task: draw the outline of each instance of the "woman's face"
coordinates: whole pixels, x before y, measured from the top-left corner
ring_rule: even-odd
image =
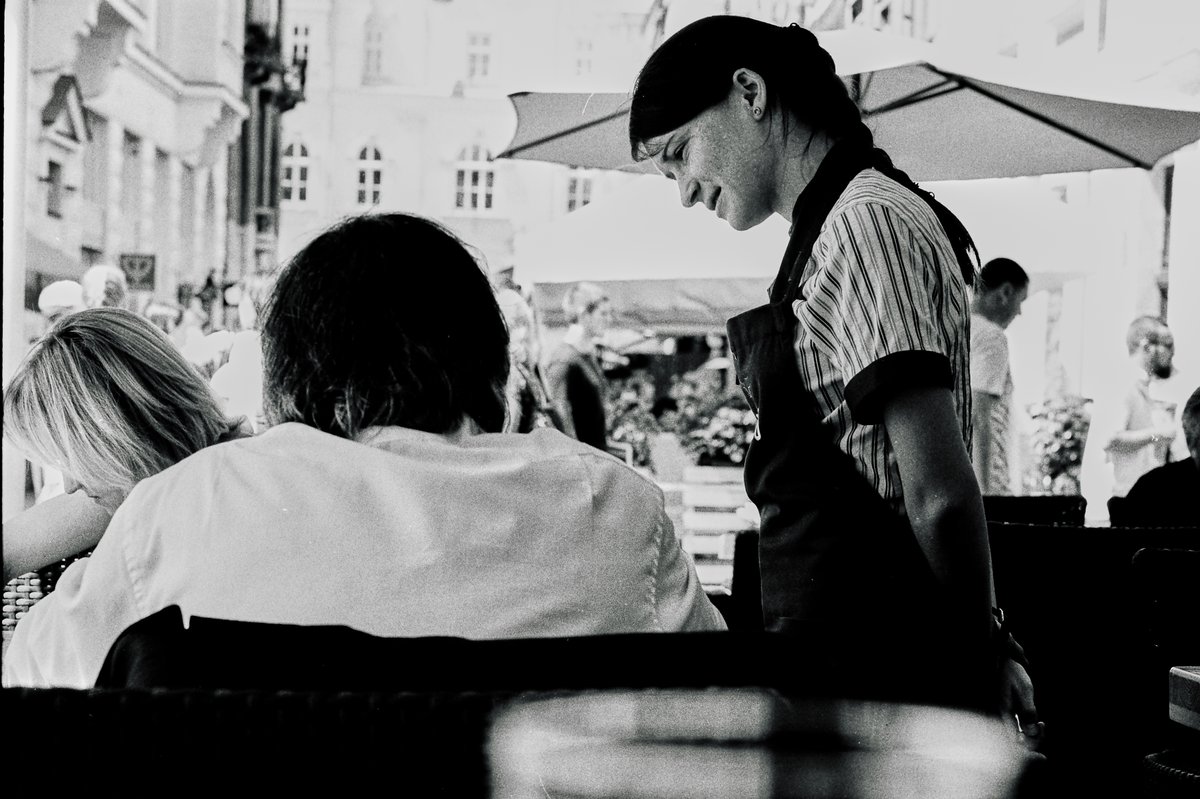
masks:
[[[114,487],[85,487],[74,478],[64,473],[64,491],[68,494],[81,490],[99,506],[113,514],[127,496],[124,490]]]
[[[704,111],[688,123],[647,143],[652,152],[657,151],[652,160],[660,171],[677,182],[682,205],[686,208],[700,202],[737,230],[746,230],[764,222],[775,210],[779,175],[783,172],[778,167],[776,149],[770,144],[762,116],[753,115],[754,104],[741,92],[734,89],[724,101]]]

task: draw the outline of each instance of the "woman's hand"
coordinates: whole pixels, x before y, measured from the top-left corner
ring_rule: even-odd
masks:
[[[1040,747],[1045,724],[1039,720],[1035,703],[1033,683],[1024,665],[1011,657],[1006,657],[1001,665],[1000,678],[1001,682],[1000,689],[1002,718],[1012,720],[1026,748],[1036,752]]]

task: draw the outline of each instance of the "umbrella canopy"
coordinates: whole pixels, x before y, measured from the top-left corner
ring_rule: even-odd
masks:
[[[1130,167],[1150,168],[1163,157],[1200,139],[1200,100],[1134,86],[1122,87],[1036,75],[1009,59],[986,59],[915,40],[859,29],[817,33],[842,76],[859,75],[859,102],[879,144],[890,152],[895,163],[917,180],[954,180],[1021,176]],[[631,161],[627,135],[628,93],[525,92],[509,95],[517,114],[517,129],[509,146],[499,157],[532,159],[588,167],[654,172],[653,165]]]

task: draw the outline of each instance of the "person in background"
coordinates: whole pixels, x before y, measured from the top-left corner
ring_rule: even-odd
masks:
[[[561,416],[551,399],[543,378],[540,363],[540,345],[536,319],[531,305],[518,291],[511,288],[500,288],[496,294],[497,302],[504,317],[509,334],[509,348],[512,359],[512,367],[506,392],[509,399],[509,431],[527,433],[537,428],[550,427],[562,430]]]
[[[136,484],[209,445],[242,434],[241,420],[226,417],[201,377],[160,329],[148,320],[121,308],[86,309],[62,318],[20,363],[3,396],[3,428],[5,439],[33,461],[62,471],[66,492],[13,517],[3,524],[5,581],[95,547],[112,514]]]
[[[38,304],[39,310],[48,328],[52,326],[65,315],[84,309],[83,289],[80,283],[70,280],[60,280],[52,283],[44,288],[39,295]],[[41,503],[51,498],[64,493],[64,479],[61,471],[51,466],[40,466],[34,465],[32,474],[37,503]],[[34,340],[44,334],[44,330]]]
[[[1094,401],[1085,452],[1086,468],[1092,480],[1087,492],[1102,503],[1110,496],[1124,497],[1139,477],[1152,469],[1187,456],[1186,445],[1181,442],[1177,420],[1187,395],[1173,364],[1174,338],[1166,324],[1157,317],[1146,315],[1134,319],[1126,331],[1126,346],[1129,357],[1124,391],[1119,396],[1099,397]],[[1096,488],[1101,476],[1109,482],[1108,496],[1099,497]],[[1107,462],[1101,466],[1096,465],[1101,458]]]
[[[90,308],[103,307],[126,308],[128,301],[128,286],[126,276],[122,270],[109,264],[98,264],[86,270],[81,280],[85,307]]]
[[[201,450],[138,484],[126,495],[91,557],[72,565],[17,626],[3,666],[7,685],[89,687],[118,635],[136,621],[173,604],[183,615],[301,625],[345,625],[377,636],[499,638],[725,629],[723,619],[706,596],[665,512],[661,490],[637,472],[551,429],[521,435],[504,433],[509,356],[507,332],[486,273],[454,234],[432,220],[398,213],[353,217],[323,232],[297,254],[279,276],[261,324],[268,431]],[[19,391],[25,418],[41,419],[33,391]],[[337,586],[333,601],[323,586]],[[203,383],[193,393],[209,396]]]
[[[210,384],[229,414],[247,417],[255,433],[262,432],[266,425],[263,407],[262,386],[263,381],[261,339],[258,329],[258,319],[270,293],[271,279],[268,275],[257,275],[246,278],[238,305],[239,331],[233,336],[226,362],[217,369]]]
[[[82,310],[85,306],[82,284],[72,280],[58,280],[45,287],[39,295],[38,306],[40,312],[48,324],[52,325],[67,314]]]
[[[1011,423],[1013,416],[1013,391],[1008,342],[1005,331],[1020,313],[1022,304],[1028,297],[1029,279],[1024,269],[1012,259],[1000,257],[988,261],[981,270],[972,301],[970,351],[970,367],[972,394],[972,464],[982,493],[986,495],[1007,495],[1013,493],[1012,480],[1019,470],[1014,465],[1016,450]]]
[[[974,244],[959,219],[894,165],[875,141],[828,54],[809,30],[730,15],[703,18],[674,33],[650,56],[637,77],[628,116],[631,153],[677,182],[683,206],[701,203],[737,230],[751,229],[776,213],[792,222],[791,238],[766,304],[727,322],[737,375],[758,420],[744,469],[747,492],[759,509],[762,595],[766,627],[807,641],[814,662],[935,701],[989,709],[1034,730],[1032,685],[995,604],[986,520],[969,453],[970,405],[968,288],[975,276]]]
[[[570,287],[564,296],[563,307],[569,327],[561,343],[551,356],[547,373],[550,394],[559,407],[565,432],[583,442],[603,451],[607,451],[607,418],[605,404],[607,381],[596,353],[597,344],[612,322],[611,302],[601,287],[593,283],[583,282]]]
[[[1113,497],[1109,504],[1112,523],[1116,525],[1141,526],[1200,526],[1200,388],[1196,388],[1186,401],[1182,414],[1182,427],[1190,456],[1151,469],[1137,480],[1124,498]]]

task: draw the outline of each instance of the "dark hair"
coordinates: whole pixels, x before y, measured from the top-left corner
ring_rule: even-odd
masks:
[[[729,97],[733,72],[744,67],[760,73],[773,90],[767,94],[769,106],[782,108],[811,130],[829,135],[834,140],[857,139],[873,151],[872,166],[918,195],[936,214],[954,249],[966,284],[973,285],[978,257],[971,236],[954,214],[894,165],[885,151],[874,146],[873,134],[864,122],[860,111],[837,72],[832,58],[811,32],[794,24],[784,27],[746,17],[721,15],[702,18],[682,28],[659,46],[642,68],[635,83],[629,114],[629,134],[632,157],[640,161],[653,155],[645,143],[674,130]],[[787,136],[788,114],[783,114],[783,134]]]
[[[1009,284],[1019,289],[1028,286],[1029,278],[1024,269],[1014,260],[1004,257],[999,257],[989,260],[980,271],[980,282],[983,288],[989,290],[995,289],[1005,284]]]
[[[435,433],[453,432],[467,415],[488,433],[502,430],[507,408],[504,391],[509,369],[508,334],[487,275],[459,238],[436,222],[413,215],[397,213],[352,217],[332,226],[301,250],[278,276],[262,325],[265,411],[271,423],[297,422],[349,439],[373,425],[394,425]]]
[[[1200,386],[1188,397],[1181,415],[1181,420],[1187,446],[1194,459],[1200,459]]]

